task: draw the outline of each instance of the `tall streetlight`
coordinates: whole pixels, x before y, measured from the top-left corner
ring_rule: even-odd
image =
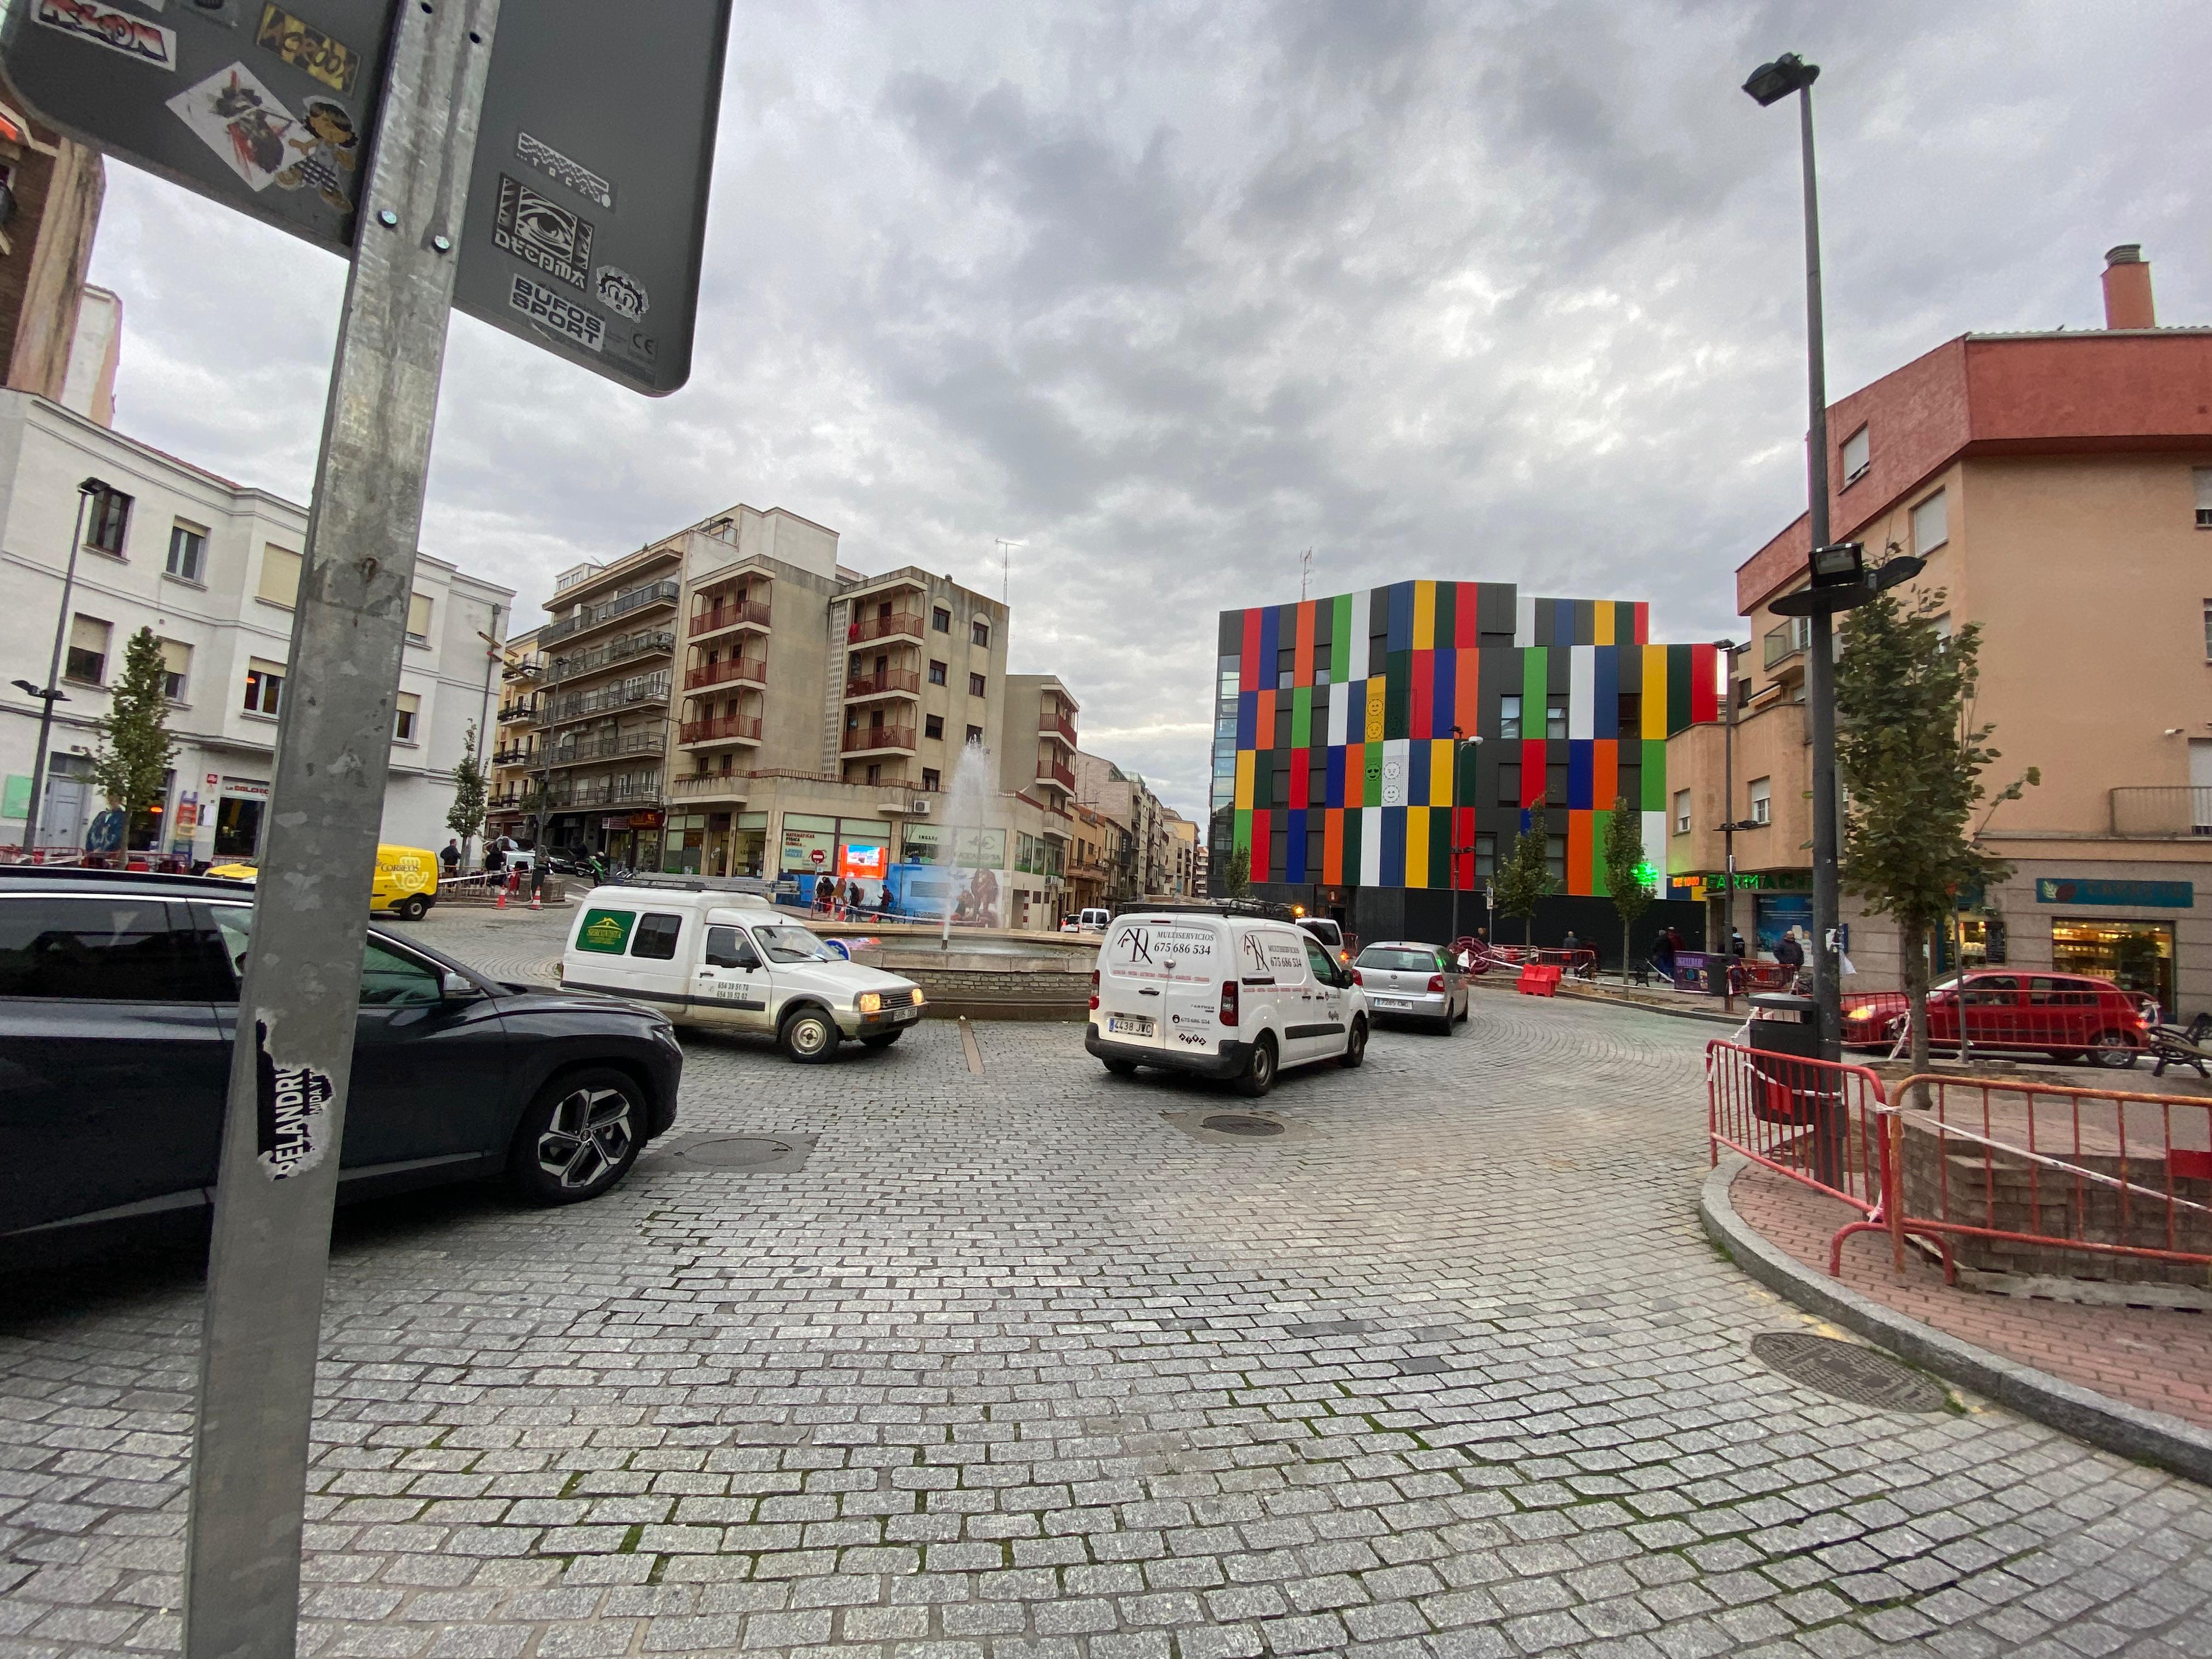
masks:
[[[1733,739],[1738,715],[1737,683],[1733,666],[1737,654],[1749,648],[1748,643],[1739,645],[1728,638],[1713,641],[1715,649],[1723,653],[1728,676],[1724,714],[1724,817],[1720,826],[1724,835],[1724,876],[1723,928],[1719,953],[1723,958],[1724,1011],[1731,1012],[1735,967],[1733,952],[1736,865],[1732,840],[1737,830],[1759,827],[1750,821],[1734,818],[1733,766]]]
[[[1457,844],[1457,812],[1459,805],[1461,762],[1466,750],[1479,747],[1484,740],[1480,735],[1462,737],[1461,726],[1451,727],[1451,740],[1454,745],[1450,781],[1447,842],[1452,901],[1452,939],[1455,943],[1460,937],[1460,890],[1456,880],[1457,861],[1461,853],[1473,851],[1473,840],[1464,848]]]
[[[42,702],[24,834],[24,850],[27,859],[36,858],[40,810],[46,776],[54,703],[68,699],[56,689],[70,618],[75,575],[87,509],[93,496],[109,493],[110,486],[96,477],[88,477],[76,486],[80,495],[57,622],[48,675],[43,690],[19,679],[14,684]]]

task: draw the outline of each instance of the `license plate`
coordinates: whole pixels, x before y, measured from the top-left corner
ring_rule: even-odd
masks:
[[[1109,1032],[1148,1036],[1155,1034],[1156,1028],[1154,1018],[1137,1016],[1110,1016],[1109,1021]]]
[[[1408,1010],[1413,1006],[1409,1000],[1403,999],[1383,997],[1378,997],[1374,1000],[1376,1006],[1380,1009],[1393,1010]]]
[[[891,1017],[895,1024],[918,1018],[919,1010],[911,1006],[894,1010]]]

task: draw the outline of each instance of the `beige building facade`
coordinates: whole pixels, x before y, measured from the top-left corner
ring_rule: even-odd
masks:
[[[1973,717],[1995,725],[1991,793],[2034,767],[2042,781],[1988,814],[1979,841],[2014,870],[1955,930],[1965,963],[2107,974],[2189,1014],[2212,1004],[2212,330],[2150,328],[1962,337],[1841,401],[1831,410],[1836,538],[1863,542],[1870,562],[1899,551],[1927,560],[1904,597],[1942,592],[1939,630],[1979,624],[1981,678]],[[1809,918],[1809,769],[1803,623],[1772,613],[1773,600],[1803,584],[1807,543],[1802,519],[1745,563],[1737,583],[1750,644],[1734,658],[1733,766],[1725,723],[1696,726],[1669,740],[1669,870],[1675,890],[1718,890],[1726,823],[1753,826],[1735,831],[1738,927],[1765,945],[1786,922]],[[1845,898],[1855,989],[1893,987],[1899,973],[1894,928]]]

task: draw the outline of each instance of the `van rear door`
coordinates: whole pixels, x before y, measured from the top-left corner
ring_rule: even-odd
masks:
[[[1163,997],[1166,1019],[1163,1047],[1193,1054],[1216,1054],[1224,1038],[1236,1038],[1237,1030],[1221,1025],[1218,1016],[1220,981],[1233,974],[1224,924],[1213,919],[1168,915],[1152,919],[1149,932],[1152,951],[1168,970]]]
[[[1102,945],[1097,961],[1099,981],[1098,1030],[1103,1040],[1157,1049],[1165,1045],[1168,1020],[1166,991],[1170,977],[1169,963],[1154,951],[1153,919],[1127,915],[1111,926]]]

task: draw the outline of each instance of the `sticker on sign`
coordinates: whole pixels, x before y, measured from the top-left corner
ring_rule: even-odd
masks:
[[[524,276],[518,274],[512,276],[509,302],[512,308],[592,351],[602,350],[605,327],[599,317]]]
[[[38,0],[35,18],[43,25],[102,46],[133,60],[167,71],[176,69],[176,38],[173,31],[94,0]]]

